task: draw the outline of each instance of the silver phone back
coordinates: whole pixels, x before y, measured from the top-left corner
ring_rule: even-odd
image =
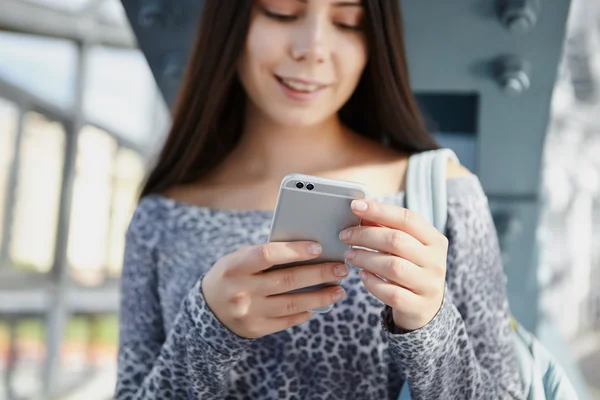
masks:
[[[272,242],[309,240],[318,242],[322,245],[323,251],[320,257],[309,261],[276,266],[271,269],[283,268],[298,265],[303,265],[337,261],[344,262],[344,253],[348,246],[339,240],[339,232],[346,228],[359,225],[360,219],[352,213],[350,206],[353,199],[365,199],[367,195],[366,188],[361,184],[353,182],[323,178],[300,174],[292,174],[285,177],[282,182],[268,240]],[[338,280],[329,284],[314,286],[296,291],[309,291],[318,289],[324,286],[339,284]],[[318,312],[328,312],[332,307],[312,311]],[[306,189],[309,184],[315,185],[313,190]],[[301,189],[296,186],[299,181],[304,185]]]

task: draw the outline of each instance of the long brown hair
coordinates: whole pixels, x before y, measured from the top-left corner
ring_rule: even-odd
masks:
[[[174,109],[172,126],[162,151],[142,190],[141,196],[161,192],[176,185],[192,182],[204,176],[224,160],[236,145],[241,135],[246,96],[236,74],[237,62],[244,48],[253,4],[253,0],[206,0],[195,43]],[[342,122],[351,129],[365,136],[379,140],[387,139],[390,146],[409,153],[439,148],[438,144],[426,130],[410,88],[404,43],[401,11],[397,0],[364,0],[366,15],[365,31],[370,58],[355,92],[339,112]]]

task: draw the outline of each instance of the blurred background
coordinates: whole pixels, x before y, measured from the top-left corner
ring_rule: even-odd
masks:
[[[111,399],[116,377],[118,286],[124,246],[124,233],[136,204],[137,191],[169,127],[169,112],[183,69],[202,1],[130,0],[123,5],[119,0],[0,0],[0,399]],[[596,0],[549,1],[460,1],[422,0],[417,4],[403,3],[413,86],[426,120],[440,142],[456,151],[464,164],[479,175],[490,201],[503,252],[512,310],[523,325],[535,332],[560,360],[583,398],[600,399],[600,133],[600,3]]]

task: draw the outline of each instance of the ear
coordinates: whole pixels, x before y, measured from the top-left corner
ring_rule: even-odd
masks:
[[[446,173],[446,178],[456,178],[468,176],[473,175],[469,170],[460,164],[456,163],[453,159],[449,159],[447,166]]]

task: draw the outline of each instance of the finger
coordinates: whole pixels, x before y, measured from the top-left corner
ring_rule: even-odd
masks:
[[[317,243],[308,241],[298,241],[296,242],[271,242],[253,246],[236,254],[234,264],[248,273],[253,274],[261,272],[276,265],[298,262],[308,261],[317,257],[321,254],[322,250],[321,246]]]
[[[364,219],[362,220],[361,221],[360,226],[381,226],[383,225]]]
[[[365,200],[356,200],[351,203],[353,212],[360,217],[373,222],[379,224],[408,233],[425,245],[434,244],[443,239],[439,236],[443,236],[440,232],[420,215],[410,210],[392,204],[388,204]]]
[[[360,274],[363,282],[368,291],[384,303],[393,308],[400,308],[409,310],[418,304],[419,296],[417,294],[399,286],[386,282],[370,272],[362,270]],[[367,279],[363,279],[365,275]]]
[[[266,318],[266,324],[268,324],[270,328],[271,333],[275,332],[279,332],[301,324],[306,322],[310,320],[314,313],[310,312],[303,312],[297,314],[280,317],[270,318]]]
[[[233,252],[232,254],[238,254],[246,251],[252,247],[253,246],[248,245],[244,245]]]
[[[431,249],[427,247],[410,235],[399,230],[392,229],[385,227],[352,227],[345,230],[340,233],[340,239],[345,243],[350,245],[363,247],[395,255],[408,260],[421,267],[429,267],[431,263],[429,259],[430,257]]]
[[[264,273],[256,276],[255,285],[265,296],[269,296],[279,294],[320,284],[339,281],[347,276],[349,272],[348,267],[343,263],[333,263],[327,263],[292,267],[270,271]]]
[[[282,294],[264,298],[263,308],[267,317],[282,317],[296,314],[319,308],[328,306],[337,302],[343,298],[345,294],[345,290],[340,286],[333,286],[313,291],[288,294]]]
[[[422,268],[407,260],[390,254],[371,252],[363,250],[351,249],[346,252],[346,256],[349,262],[358,267],[372,273],[380,276],[393,283],[403,287],[417,294],[422,294],[428,290],[426,279],[427,275]]]

